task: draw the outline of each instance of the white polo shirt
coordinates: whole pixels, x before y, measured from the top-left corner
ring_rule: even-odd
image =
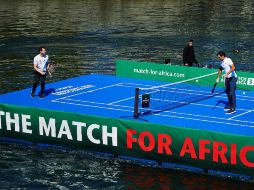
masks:
[[[45,72],[46,72],[46,70],[48,62],[48,55],[43,56],[43,57],[39,54],[35,56],[34,59],[34,65],[36,65],[36,66],[40,71]]]
[[[223,70],[224,70],[225,74],[230,70],[233,64],[232,60],[229,58],[225,57],[225,59],[221,62],[220,69]],[[234,77],[238,77],[237,76],[235,71],[232,71],[228,76],[227,78],[230,78],[234,76]]]

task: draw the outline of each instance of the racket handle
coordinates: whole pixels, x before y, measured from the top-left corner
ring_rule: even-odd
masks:
[[[48,71],[49,76],[52,77],[52,75],[50,71]]]

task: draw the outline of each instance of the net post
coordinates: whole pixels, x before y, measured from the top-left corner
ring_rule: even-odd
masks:
[[[137,119],[139,117],[138,108],[139,94],[139,88],[135,88],[135,93],[134,108],[134,119]]]

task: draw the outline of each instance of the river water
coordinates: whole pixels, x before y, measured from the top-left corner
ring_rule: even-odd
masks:
[[[58,81],[69,78],[92,73],[115,74],[115,60],[124,59],[162,63],[166,58],[170,58],[173,64],[182,64],[182,51],[188,40],[193,39],[197,59],[202,66],[217,68],[218,62],[215,54],[222,49],[236,64],[238,70],[254,72],[254,33],[254,2],[250,0],[229,1],[175,0],[85,0],[81,1],[53,0],[40,1],[22,0],[0,1],[0,94],[31,87],[33,78],[32,73],[32,59],[38,52],[38,47],[45,46],[51,62],[55,65],[56,69],[52,78],[48,78],[48,82]],[[235,180],[231,178],[209,176],[187,172],[176,169],[168,169],[138,164],[117,158],[111,158],[73,150],[69,151],[49,148],[41,148],[1,142],[0,147],[0,188],[7,189],[93,189],[97,190],[106,189],[161,189],[165,190],[188,189],[222,189],[249,189],[254,185],[247,182]]]

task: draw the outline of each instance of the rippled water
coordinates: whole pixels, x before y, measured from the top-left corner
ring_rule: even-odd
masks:
[[[53,81],[91,73],[115,74],[115,59],[127,59],[144,61],[163,62],[165,58],[171,57],[173,64],[182,64],[182,50],[189,38],[194,39],[197,59],[203,65],[209,64],[216,65],[216,52],[223,49],[238,65],[238,69],[250,71],[254,71],[253,63],[254,39],[252,33],[254,28],[253,13],[254,2],[250,0],[233,1],[226,1],[222,3],[218,1],[167,1],[163,0],[157,1],[138,1],[116,0],[66,1],[62,0],[44,1],[0,1],[0,78],[1,86],[0,93],[19,89],[31,86],[32,59],[36,54],[39,46],[46,46],[51,60],[58,68]]]
[[[118,158],[108,157],[104,157],[97,155],[76,150],[62,150],[50,148],[40,148],[33,146],[27,146],[16,144],[12,144],[0,142],[0,148],[1,152],[0,159],[0,187],[4,189],[12,188],[17,189],[88,189],[99,190],[114,189],[121,190],[125,189],[136,190],[145,190],[149,189],[156,190],[206,190],[210,189],[223,190],[253,189],[253,184],[245,182],[237,181],[230,179],[225,179],[212,176],[204,175],[157,167],[132,163]]]
[[[191,1],[159,0],[133,0],[87,0],[81,1],[53,0],[41,1],[21,0],[9,1],[0,1],[0,93],[4,93],[30,87],[32,82],[32,59],[37,53],[38,46],[46,46],[51,62],[55,64],[56,68],[53,78],[49,78],[47,82],[51,82],[91,73],[115,74],[115,60],[120,59],[125,59],[156,62],[161,63],[166,58],[171,58],[173,64],[182,64],[182,50],[188,39],[193,38],[197,59],[201,64],[213,67],[217,65],[216,53],[220,50],[225,51],[236,64],[238,70],[250,71],[254,72],[254,33],[254,2],[250,0],[230,1],[209,1],[195,0]],[[68,189],[206,189],[250,189],[250,184],[185,172],[137,165],[113,158],[103,158],[88,154],[81,154],[74,151],[63,151],[48,149],[41,149],[6,143],[0,143],[0,188],[9,188]]]

